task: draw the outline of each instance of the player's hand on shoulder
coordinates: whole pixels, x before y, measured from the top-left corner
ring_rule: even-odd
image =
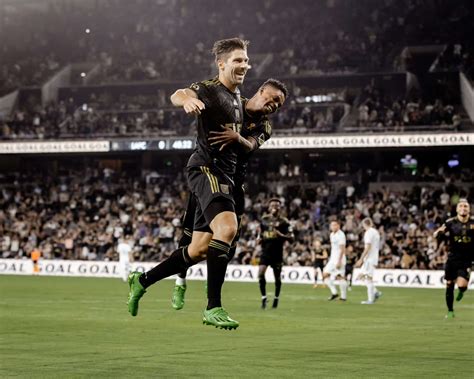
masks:
[[[183,107],[185,111],[187,114],[200,115],[201,111],[205,109],[205,105],[202,101],[197,98],[192,97],[188,96],[188,97],[184,102]]]

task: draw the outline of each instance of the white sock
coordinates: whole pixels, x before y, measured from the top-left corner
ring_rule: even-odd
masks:
[[[348,285],[346,280],[345,279],[341,279],[340,281],[339,279],[339,283],[341,295],[342,300],[347,298],[347,287]]]
[[[372,283],[374,287],[374,294],[378,292],[378,289],[376,287],[373,283],[372,281]]]
[[[186,285],[186,279],[184,278],[182,278],[178,276],[176,280],[176,285]]]
[[[334,280],[333,280],[329,278],[325,280],[326,283],[331,292],[332,295],[337,295],[337,290],[335,285]]]
[[[370,302],[374,302],[375,298],[375,286],[373,282],[371,281],[367,281],[367,287],[368,301]]]

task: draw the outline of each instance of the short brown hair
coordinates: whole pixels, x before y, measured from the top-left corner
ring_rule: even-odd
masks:
[[[246,51],[248,46],[250,42],[246,40],[242,40],[241,38],[231,38],[227,39],[220,40],[215,42],[211,52],[215,55],[215,61],[222,59],[223,55],[230,53],[235,50],[241,49]]]

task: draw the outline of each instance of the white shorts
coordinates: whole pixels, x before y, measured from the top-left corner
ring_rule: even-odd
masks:
[[[336,268],[336,263],[334,262],[328,262],[326,266],[324,268],[322,273],[326,273],[330,274],[331,279],[335,279],[338,276],[345,277],[345,264],[342,264],[340,268]]]
[[[365,276],[367,276],[373,278],[374,276],[376,266],[377,265],[372,262],[368,261],[365,261],[361,267],[360,274],[360,275]]]

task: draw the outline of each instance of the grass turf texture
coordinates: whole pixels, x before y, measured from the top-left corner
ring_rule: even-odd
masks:
[[[263,377],[400,378],[473,377],[474,294],[468,292],[461,303],[455,305],[456,319],[445,320],[444,290],[381,288],[384,296],[375,306],[364,306],[359,304],[366,296],[365,288],[359,286],[350,292],[346,303],[326,301],[329,291],[325,289],[314,289],[308,285],[284,285],[278,310],[260,310],[260,297],[257,283],[226,283],[224,287],[224,305],[232,317],[240,321],[241,327],[233,332],[202,325],[202,311],[204,307],[204,282],[188,282],[185,308],[179,311],[172,309],[170,302],[174,281],[165,281],[151,287],[141,300],[139,314],[134,318],[127,313],[126,303],[128,285],[116,279],[0,276],[0,328],[1,334],[0,377],[203,377]]]

